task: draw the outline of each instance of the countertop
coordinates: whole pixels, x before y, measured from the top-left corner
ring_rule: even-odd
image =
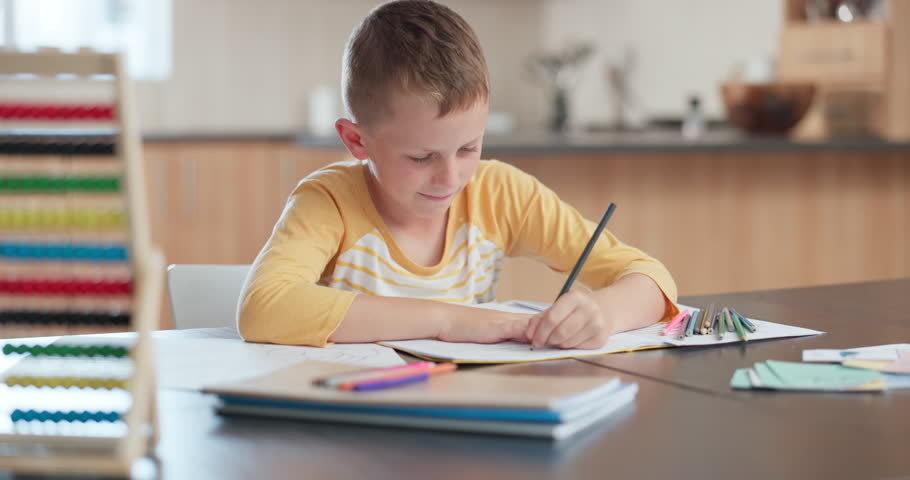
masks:
[[[485,156],[500,154],[609,153],[712,152],[754,152],[833,151],[910,152],[910,141],[891,141],[874,138],[849,138],[818,141],[796,141],[780,136],[747,136],[732,128],[719,128],[706,131],[702,136],[694,140],[685,139],[677,130],[657,129],[621,132],[575,133],[557,134],[541,131],[524,131],[507,134],[487,135],[484,141],[483,150]],[[327,136],[286,132],[213,132],[157,133],[144,132],[142,136],[144,142],[154,143],[159,142],[291,142],[302,148],[343,150],[344,146],[336,135]],[[41,135],[77,135],[88,138],[109,135],[114,132],[98,130],[56,132],[52,131],[42,131]],[[17,135],[36,135],[34,131],[21,130],[10,132]]]
[[[489,135],[485,138],[483,148],[484,155],[511,153],[536,154],[571,153],[625,153],[723,151],[761,152],[768,151],[910,151],[910,142],[894,142],[873,138],[839,139],[814,142],[793,141],[785,137],[761,137],[747,136],[733,129],[710,130],[696,140],[687,140],[676,130],[654,130],[619,132],[557,134],[546,132],[513,133],[506,135]],[[344,148],[338,136],[325,137],[303,134],[296,137],[296,143],[302,147],[338,149]]]

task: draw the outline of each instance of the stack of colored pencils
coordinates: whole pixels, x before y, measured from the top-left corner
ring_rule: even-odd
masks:
[[[757,330],[755,324],[731,307],[718,308],[713,302],[704,310],[683,310],[670,321],[661,331],[661,335],[676,335],[679,340],[692,335],[717,335],[718,340],[722,340],[726,332],[733,332],[743,341],[748,341],[747,333],[753,333]]]

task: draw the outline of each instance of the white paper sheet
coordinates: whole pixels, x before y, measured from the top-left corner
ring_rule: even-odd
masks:
[[[593,350],[546,348],[531,350],[528,344],[509,342],[490,344],[444,342],[436,340],[412,340],[379,342],[384,345],[422,357],[443,361],[455,361],[463,363],[502,363],[538,361],[622,352],[650,348],[700,346],[740,342],[740,338],[734,333],[726,333],[721,340],[715,335],[694,335],[679,341],[676,337],[660,335],[660,331],[666,325],[662,323],[635,330],[616,334],[611,336],[604,348]],[[757,332],[746,335],[749,341],[776,338],[816,335],[824,332],[759,320],[751,319],[757,328]],[[547,305],[535,302],[513,301],[506,304],[482,304],[477,307],[515,311],[536,312]],[[680,304],[681,309],[698,310]]]
[[[247,343],[241,340],[233,328],[219,329],[170,330],[153,332],[152,337],[157,353],[156,371],[159,387],[198,390],[205,384],[231,380],[258,375],[305,360],[315,360],[373,367],[400,366],[406,363],[393,349],[375,344],[337,344],[325,348]],[[135,342],[136,335],[133,331],[124,333],[57,337],[45,337],[8,340],[4,343],[34,345],[48,345],[55,342],[71,345],[106,345],[129,346]],[[10,373],[19,362],[31,355],[0,355],[0,376]],[[48,359],[48,364],[58,359]]]
[[[843,349],[817,349],[803,350],[801,359],[805,362],[831,362],[840,363],[846,360],[897,360],[899,356],[898,350],[906,350],[910,349],[910,344],[891,344],[884,345]]]
[[[154,339],[158,362],[156,366],[159,388],[166,388],[200,390],[205,385],[220,383],[263,374],[305,360],[315,360],[373,367],[382,367],[406,364],[393,349],[374,344],[335,344],[326,348],[247,343],[239,339],[217,338],[203,338],[187,339],[166,337]]]

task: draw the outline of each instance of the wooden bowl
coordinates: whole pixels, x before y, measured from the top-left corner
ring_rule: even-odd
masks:
[[[765,135],[784,135],[801,120],[809,108],[816,92],[816,86],[809,83],[774,83],[760,84],[726,83],[720,86],[729,121],[747,133]]]

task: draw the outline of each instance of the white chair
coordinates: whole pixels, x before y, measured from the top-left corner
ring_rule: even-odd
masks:
[[[168,296],[175,328],[180,329],[234,326],[239,296],[250,265],[219,265],[173,264],[167,268],[167,282]]]

